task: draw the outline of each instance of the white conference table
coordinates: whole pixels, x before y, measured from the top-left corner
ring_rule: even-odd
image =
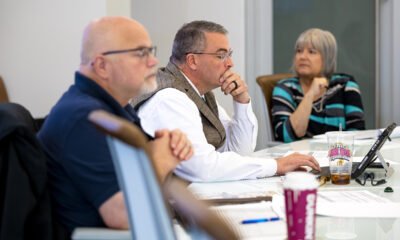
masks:
[[[349,218],[329,217],[317,216],[316,239],[400,239],[400,215],[396,218]],[[387,183],[379,186],[371,186],[370,181],[367,181],[366,186],[361,186],[352,179],[350,185],[334,185],[329,182],[319,188],[318,191],[340,191],[363,190],[367,190],[392,201],[400,203],[400,138],[397,138],[390,142],[385,143],[380,152],[385,159],[399,164],[392,164],[393,174],[387,178]],[[307,151],[311,152],[316,151],[327,151],[327,145],[326,140],[322,139],[308,139],[287,144],[283,144],[257,152],[253,155],[261,157],[278,157],[283,155],[290,151],[297,151],[302,152]],[[359,140],[355,141],[354,152],[354,156],[363,157],[371,147],[375,140],[370,139],[368,140]],[[331,234],[340,231],[346,232],[347,237],[339,238],[338,234]],[[384,189],[389,185],[394,191],[391,193],[384,192]]]
[[[390,239],[400,239],[400,216],[396,218],[345,218],[317,216],[316,239],[377,239],[381,240]],[[363,190],[368,190],[378,195],[396,202],[400,202],[400,138],[396,138],[391,142],[386,142],[381,151],[383,158],[399,163],[399,165],[391,165],[394,169],[393,175],[388,178],[386,184],[378,186],[371,186],[369,180],[365,186],[361,186],[353,180],[349,185],[342,186],[334,185],[329,182],[318,189],[318,191],[340,191]],[[322,139],[307,139],[287,144],[283,144],[256,152],[252,155],[260,157],[277,157],[285,155],[289,151],[309,152],[318,151],[327,151],[327,146],[326,141]],[[113,239],[126,240],[130,239],[129,231],[125,231],[105,229],[81,229],[76,235],[74,239],[88,240],[91,239]],[[364,156],[375,140],[358,140],[355,145],[355,156]],[[183,231],[180,227],[176,229],[178,239],[191,239]],[[341,238],[336,234],[335,236],[331,235],[339,230],[347,233],[347,238],[343,236]],[[393,187],[394,193],[385,193],[384,188],[388,186]]]

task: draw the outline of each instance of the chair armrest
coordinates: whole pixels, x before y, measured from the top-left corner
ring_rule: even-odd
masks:
[[[72,240],[121,240],[131,240],[131,234],[129,230],[119,230],[107,228],[77,228],[73,231],[72,236]]]

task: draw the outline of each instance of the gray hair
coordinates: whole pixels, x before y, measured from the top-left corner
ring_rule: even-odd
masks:
[[[205,32],[220,33],[226,35],[228,32],[223,26],[213,22],[206,21],[200,20],[202,21],[193,21],[189,23],[184,24],[178,31],[175,36],[170,61],[177,64],[185,62],[185,58],[188,53],[199,52],[203,51],[206,47],[206,41]]]
[[[299,48],[309,45],[313,48],[317,50],[321,55],[323,63],[322,70],[322,74],[327,77],[329,77],[336,71],[337,61],[337,45],[336,40],[332,33],[328,31],[322,30],[317,28],[313,28],[305,31],[299,36],[295,44],[295,52]],[[295,71],[294,64],[294,58],[292,68]]]

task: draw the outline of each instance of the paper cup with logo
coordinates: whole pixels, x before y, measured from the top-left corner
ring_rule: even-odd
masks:
[[[329,165],[331,177],[332,184],[344,185],[350,183],[352,168],[352,157],[354,146],[354,133],[344,132],[330,132],[326,133],[328,141],[328,151]]]
[[[285,179],[283,183],[285,200],[285,206],[288,235],[288,240],[309,239],[315,239],[315,223],[316,203],[318,182],[312,174],[305,172],[293,172],[285,174]]]

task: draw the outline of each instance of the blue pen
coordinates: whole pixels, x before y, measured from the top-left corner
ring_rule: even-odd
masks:
[[[251,224],[265,222],[271,222],[278,221],[281,219],[278,217],[273,217],[271,218],[266,218],[254,219],[250,219],[244,220],[240,223],[245,224]]]

